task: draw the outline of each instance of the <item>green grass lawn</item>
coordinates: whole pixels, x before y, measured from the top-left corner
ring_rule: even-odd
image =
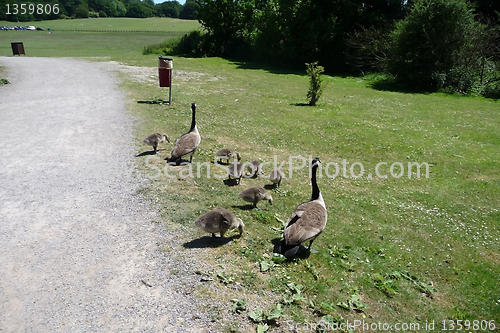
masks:
[[[136,158],[140,170],[153,179],[142,191],[161,212],[166,229],[185,229],[185,246],[177,249],[179,255],[190,255],[195,251],[206,258],[206,273],[214,279],[196,290],[201,297],[219,299],[231,306],[231,299],[246,299],[246,310],[233,314],[211,306],[206,309],[220,325],[220,331],[246,331],[258,325],[249,319],[249,313],[258,321],[273,311],[280,328],[269,319],[270,331],[286,331],[290,319],[300,323],[320,321],[339,322],[363,320],[368,323],[434,323],[440,331],[444,320],[468,320],[480,323],[493,320],[500,327],[500,172],[500,104],[497,100],[433,94],[417,94],[375,89],[374,80],[349,77],[324,77],[328,85],[316,108],[303,106],[309,83],[304,71],[292,72],[271,68],[260,68],[216,58],[197,59],[174,57],[173,102],[172,106],[137,104],[136,100],[152,100],[166,97],[169,91],[150,81],[134,81],[125,74],[123,88],[130,92],[129,108],[141,119],[136,128],[137,154],[149,150],[141,141],[152,132],[164,132],[174,139],[187,131],[190,123],[190,103],[198,104],[198,127],[203,139],[190,170],[196,175],[199,161],[202,177],[189,177],[189,166],[167,169],[174,178],[167,178],[162,171],[172,146],[162,144],[159,159]],[[244,161],[273,162],[274,156],[287,167],[290,156],[320,157],[323,163],[322,177],[318,182],[326,203],[329,217],[326,229],[313,244],[315,252],[290,261],[273,263],[273,243],[281,238],[283,224],[298,204],[311,198],[308,169],[295,170],[290,178],[284,179],[280,189],[271,190],[275,204],[260,203],[261,211],[251,210],[236,195],[249,186],[269,184],[265,178],[243,179],[241,186],[228,186],[214,175],[223,173],[211,163],[214,152],[222,147],[234,148],[242,154]],[[157,55],[141,56],[142,47],[166,39],[160,34],[57,32],[50,36],[37,32],[0,32],[0,54],[11,55],[10,46],[11,36],[27,36],[25,45],[28,55],[52,56],[105,57],[137,66],[157,67]],[[205,234],[193,228],[193,222],[199,215],[216,206],[227,207],[246,223],[245,234],[228,245],[196,249],[192,245]],[[408,177],[408,162],[429,163],[429,178]],[[378,171],[387,176],[392,163],[401,163],[405,168],[403,177],[375,178],[375,165],[386,162]],[[327,178],[326,167],[332,175],[336,162],[340,167],[345,159],[347,177]],[[350,167],[356,162],[363,164],[365,173],[360,179],[350,176]],[[78,38],[72,51],[66,45]],[[207,165],[211,166],[210,178],[206,176]],[[358,175],[359,164],[352,170]]]
[[[97,19],[85,19],[59,20],[24,23],[22,25],[34,24],[38,27],[43,27],[47,31],[0,31],[0,56],[12,56],[11,42],[22,42],[27,56],[58,57],[103,57],[118,61],[134,59],[141,60],[143,47],[147,45],[161,42],[167,39],[178,37],[194,29],[198,29],[200,25],[198,21],[162,18],[135,19],[131,18],[101,18]],[[0,25],[13,26],[13,22],[0,21]],[[76,30],[100,30],[105,32],[79,31],[72,31]],[[51,28],[52,34],[48,34],[47,28]],[[167,31],[162,33],[156,31]]]
[[[270,184],[265,178],[242,179],[242,186],[228,186],[214,175],[223,173],[212,164],[211,178],[206,177],[206,166],[200,166],[203,177],[189,177],[189,167],[166,170],[177,178],[171,179],[162,173],[147,190],[162,210],[167,223],[191,228],[194,218],[217,205],[229,208],[244,220],[247,227],[244,236],[230,245],[206,250],[206,255],[212,259],[214,277],[222,271],[243,286],[245,297],[249,301],[248,312],[257,308],[268,310],[275,308],[285,295],[297,293],[289,283],[302,284],[301,297],[285,306],[281,324],[291,319],[299,322],[326,320],[339,322],[364,319],[368,322],[415,323],[435,322],[441,325],[443,320],[496,320],[500,318],[500,271],[499,230],[500,176],[498,172],[500,156],[500,105],[494,100],[433,94],[412,94],[372,89],[372,81],[359,78],[325,77],[328,86],[317,108],[302,106],[309,83],[303,73],[288,73],[273,69],[251,69],[248,65],[219,59],[198,59],[176,58],[173,67],[193,75],[174,77],[174,106],[136,106],[145,121],[138,128],[138,140],[153,131],[165,132],[175,138],[188,130],[190,119],[189,103],[196,102],[198,106],[198,125],[203,138],[194,162],[212,162],[214,152],[222,147],[233,147],[243,155],[243,161],[259,160],[272,162],[275,155],[287,167],[289,156],[321,157],[324,167],[330,163],[329,175],[346,159],[348,177],[328,178],[324,169],[319,184],[328,209],[329,218],[327,228],[312,246],[318,252],[306,257],[274,265],[262,273],[262,264],[267,269],[272,258],[273,243],[282,236],[280,229],[297,204],[309,199],[311,192],[307,170],[294,171],[292,177],[284,180],[280,190],[272,190],[274,205],[260,204],[262,211],[247,210],[237,193],[250,186]],[[138,99],[164,98],[167,91],[152,84],[144,87],[129,86]],[[380,168],[382,175],[389,174],[391,164],[397,162],[405,166],[404,177],[375,178],[375,166],[380,162],[388,163]],[[408,162],[429,163],[429,178],[416,179],[415,170],[408,179]],[[350,175],[350,166],[356,162],[363,163],[365,176],[355,179]],[[227,301],[240,297],[242,290],[227,288]],[[164,160],[153,160],[150,164],[163,169]],[[144,171],[156,176],[157,170],[145,166]],[[200,232],[192,231],[195,239],[204,236]],[[139,146],[138,152],[146,151],[147,147]],[[168,157],[168,147],[160,157]],[[359,175],[359,165],[352,170]],[[196,175],[196,163],[191,172]]]

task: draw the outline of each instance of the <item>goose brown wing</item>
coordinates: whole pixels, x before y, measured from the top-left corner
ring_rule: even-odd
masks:
[[[327,214],[325,208],[320,204],[316,202],[306,202],[298,206],[289,218],[285,227],[284,234],[285,242],[288,244],[299,244],[317,236],[324,230],[327,219]]]
[[[188,154],[194,151],[198,146],[200,142],[199,134],[193,132],[189,132],[180,137],[175,144],[174,148],[172,150],[171,154],[172,158],[178,158]]]

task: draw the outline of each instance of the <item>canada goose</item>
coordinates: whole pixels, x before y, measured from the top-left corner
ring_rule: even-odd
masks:
[[[195,120],[196,104],[192,102],[191,106],[192,112],[192,121],[190,130],[179,138],[176,142],[174,147],[171,152],[171,157],[167,160],[169,164],[174,163],[179,164],[183,156],[190,154],[190,163],[192,162],[192,158],[201,141],[201,137],[198,131]]]
[[[246,168],[249,173],[249,177],[250,177],[254,178],[258,176],[258,174],[262,174],[263,173],[261,168],[260,167],[260,162],[256,160],[253,161],[249,163],[246,163]]]
[[[279,187],[282,179],[283,178],[283,174],[281,170],[277,169],[275,169],[270,173],[269,177],[270,181],[277,187]]]
[[[212,234],[212,237],[216,237],[214,233],[219,233],[222,240],[226,232],[233,229],[238,228],[240,235],[243,233],[244,225],[241,219],[235,217],[233,213],[226,209],[225,208],[217,207],[199,217],[195,222],[195,225],[204,231]]]
[[[313,241],[325,228],[327,221],[327,213],[324,201],[316,181],[316,175],[317,169],[321,163],[318,157],[312,161],[312,176],[311,180],[312,186],[312,195],[310,200],[299,205],[288,219],[284,231],[284,239],[281,244],[279,252],[286,257],[290,257],[296,254],[302,242],[309,240],[309,251]]]
[[[260,187],[252,187],[242,191],[239,195],[239,197],[248,202],[253,203],[253,207],[258,209],[257,205],[259,201],[263,200],[267,200],[272,206],[273,202],[273,198],[272,197],[264,188]]]
[[[233,162],[228,168],[228,180],[232,179],[231,178],[231,177],[237,179],[237,184],[240,184],[242,176],[243,176],[243,163],[238,161],[239,162]]]
[[[231,149],[227,148],[225,148],[218,150],[215,154],[217,159],[219,159],[219,163],[222,163],[222,160],[226,160],[226,164],[229,164],[229,160],[233,157],[236,156],[238,161],[242,160],[241,159],[241,155],[237,152],[236,152]]]
[[[158,144],[163,142],[166,140],[169,144],[170,142],[169,137],[165,134],[155,133],[153,133],[143,140],[143,142],[151,146],[153,146],[155,155],[158,152],[157,147],[158,149]]]

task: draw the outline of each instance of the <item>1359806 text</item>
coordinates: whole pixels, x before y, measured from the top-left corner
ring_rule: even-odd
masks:
[[[48,15],[53,14],[59,14],[60,9],[59,8],[59,4],[44,4],[22,3],[18,4],[17,2],[12,4],[6,4],[6,10],[5,14],[10,15],[16,15],[20,14],[23,15],[27,14],[34,15],[40,15],[44,14]]]

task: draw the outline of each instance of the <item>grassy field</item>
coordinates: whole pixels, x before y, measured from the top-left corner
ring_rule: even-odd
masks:
[[[124,59],[138,58],[144,46],[154,43],[158,43],[170,38],[179,37],[190,31],[200,27],[199,21],[164,18],[135,19],[131,18],[101,18],[97,19],[87,19],[59,20],[23,23],[23,25],[33,24],[47,31],[0,31],[0,56],[7,56],[12,55],[10,42],[22,42],[27,56],[55,57],[106,57],[116,61]],[[0,21],[0,26],[13,26],[13,22]],[[52,34],[48,34],[47,28],[51,28]],[[167,31],[162,33],[157,31]]]
[[[0,21],[0,26],[9,26],[18,25],[25,26],[32,25],[46,29],[50,28],[52,31],[69,30],[85,30],[124,31],[154,31],[187,32],[200,28],[200,23],[195,20],[184,20],[168,18],[161,18],[155,17],[153,18],[105,18],[73,19],[68,19],[41,21],[18,23],[4,21]]]
[[[257,325],[272,332],[291,331],[291,319],[302,331],[312,328],[305,323],[330,322],[401,323],[422,325],[406,331],[431,331],[424,326],[434,323],[436,330],[453,330],[450,325],[461,319],[466,331],[489,331],[484,326],[494,320],[497,332],[500,325],[500,172],[500,104],[496,100],[433,94],[416,94],[380,89],[374,80],[350,77],[324,77],[328,85],[316,108],[303,106],[309,83],[304,72],[290,72],[213,58],[197,59],[174,57],[173,105],[136,104],[136,100],[153,100],[166,97],[167,89],[158,88],[155,80],[135,81],[123,74],[123,88],[129,92],[129,107],[141,121],[137,125],[137,154],[149,151],[140,141],[152,132],[164,132],[175,139],[188,130],[190,122],[190,102],[198,104],[198,125],[202,142],[191,166],[168,168],[170,179],[163,171],[171,146],[162,144],[159,158],[137,157],[139,168],[152,179],[141,191],[161,213],[166,229],[185,229],[185,244],[176,250],[175,255],[187,256],[195,253],[206,259],[200,269],[210,280],[196,291],[201,297],[226,304],[227,308],[208,306],[204,308],[224,332],[254,330]],[[308,169],[294,170],[291,178],[284,179],[280,189],[271,189],[275,204],[260,203],[261,210],[252,210],[236,196],[248,186],[269,184],[265,178],[243,179],[241,186],[230,186],[214,175],[224,173],[212,163],[214,152],[222,147],[231,147],[240,152],[244,161],[283,162],[288,177],[289,156],[320,157],[323,163],[322,176],[318,182],[326,203],[329,217],[327,227],[313,245],[315,252],[284,262],[272,255],[274,243],[281,238],[283,224],[298,204],[309,199],[311,192]],[[106,57],[136,66],[156,67],[157,56],[142,56],[139,50],[157,40],[135,40],[135,33],[115,44],[108,34],[74,33],[76,37],[88,39],[74,55],[80,57]],[[245,234],[228,245],[218,246],[191,225],[197,216],[216,206],[229,208],[246,223]],[[34,48],[39,55],[72,56],[63,43],[48,39]],[[408,178],[408,162],[429,164],[429,178],[416,178],[415,168]],[[355,162],[363,164],[364,176],[355,179],[349,170]],[[327,177],[326,165],[330,175],[344,162],[347,166],[344,178],[342,168],[336,178]],[[394,164],[393,171],[398,174],[402,165],[406,169],[400,178],[390,176],[390,167]],[[381,162],[387,163],[378,170],[388,178],[375,177],[375,166]],[[360,174],[358,163],[353,169],[355,176]],[[207,177],[207,165],[212,167]]]
[[[233,147],[243,155],[243,161],[259,160],[273,163],[274,156],[287,167],[289,156],[320,157],[324,164],[347,162],[347,177],[327,178],[325,169],[319,184],[327,205],[329,217],[327,228],[312,247],[319,252],[285,263],[273,264],[272,246],[281,236],[280,229],[297,204],[309,199],[311,190],[307,170],[294,171],[292,177],[283,181],[282,189],[272,191],[274,206],[261,203],[262,211],[250,210],[237,197],[238,193],[249,186],[270,184],[265,178],[242,179],[242,186],[228,186],[214,176],[221,170],[212,171],[211,178],[206,178],[206,166],[200,166],[203,177],[190,177],[187,169],[167,170],[177,178],[170,179],[164,174],[154,179],[149,190],[162,209],[166,220],[189,228],[196,217],[211,208],[221,206],[232,209],[247,225],[247,233],[231,245],[205,250],[212,261],[214,279],[222,271],[244,290],[227,288],[227,302],[244,297],[249,302],[248,310],[276,311],[277,303],[285,304],[280,329],[291,318],[297,323],[317,321],[324,317],[332,322],[360,320],[387,323],[434,323],[441,325],[444,320],[496,320],[500,318],[500,281],[499,220],[500,176],[498,171],[500,156],[500,106],[497,101],[436,94],[411,94],[373,89],[373,81],[356,78],[327,77],[328,86],[317,108],[304,107],[307,79],[302,73],[289,73],[271,69],[252,69],[248,65],[219,59],[175,59],[175,68],[193,74],[191,79],[175,82],[173,106],[142,106],[139,111],[146,121],[139,128],[139,139],[152,131],[164,131],[175,138],[187,130],[190,119],[189,103],[196,102],[199,107],[198,125],[203,137],[195,162],[212,162],[214,152],[221,147]],[[403,177],[376,178],[374,170],[378,162],[386,162],[381,173],[389,175],[391,163],[401,163],[405,168]],[[408,179],[408,162],[429,163],[429,178],[416,179],[415,170]],[[162,96],[163,90],[152,85],[140,88],[136,98],[154,99]],[[356,162],[363,163],[365,175],[354,180],[349,168]],[[164,160],[157,160],[154,165],[163,170]],[[200,293],[212,295],[210,286]],[[158,170],[146,168],[154,177]],[[299,293],[296,288],[297,283],[303,286]],[[359,165],[352,171],[359,175]],[[195,239],[203,236],[195,231]],[[168,148],[161,156],[168,157]],[[196,175],[197,165],[191,171]],[[399,174],[399,165],[393,169]]]

